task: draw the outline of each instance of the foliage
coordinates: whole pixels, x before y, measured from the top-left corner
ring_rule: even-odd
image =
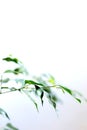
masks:
[[[3,130],[18,130],[18,128],[14,127],[11,123],[7,123],[5,127],[4,126]]]
[[[58,96],[54,93],[53,89],[55,89],[57,93],[61,89],[64,94],[65,92],[71,95],[74,99],[80,103],[81,103],[81,99],[78,97],[82,97],[82,96],[79,92],[75,91],[74,91],[70,89],[65,86],[63,86],[57,83],[57,82],[53,76],[49,74],[46,75],[46,74],[41,75],[40,77],[32,76],[29,77],[28,72],[21,61],[16,58],[12,57],[13,56],[9,56],[4,58],[3,57],[3,62],[9,62],[9,64],[15,68],[11,69],[8,69],[4,70],[3,74],[1,74],[0,84],[1,82],[0,90],[0,94],[8,93],[10,92],[19,91],[19,92],[24,94],[28,96],[29,98],[34,104],[37,110],[38,110],[38,104],[36,100],[36,97],[40,99],[42,106],[44,102],[44,97],[46,97],[51,105],[53,106],[56,111],[57,106],[57,102],[58,103],[61,101]],[[13,125],[8,123],[6,126],[7,127],[3,130],[8,130],[8,128],[12,130],[17,130]],[[9,117],[7,113],[1,108],[0,109],[0,114],[3,115],[9,119]],[[8,83],[12,84],[10,83],[15,82],[16,84],[16,86],[12,86],[12,87],[8,85]],[[11,78],[12,74],[14,78]],[[19,85],[20,83],[20,87]],[[32,95],[33,93],[33,97]],[[35,99],[34,97],[35,95]],[[23,78],[20,78],[21,77]]]

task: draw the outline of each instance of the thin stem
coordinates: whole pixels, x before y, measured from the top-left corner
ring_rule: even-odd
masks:
[[[31,93],[31,91],[32,90],[36,88],[31,88],[30,87],[26,88],[26,86],[22,87],[17,89],[15,88],[14,87],[10,89],[8,87],[2,87],[2,89],[5,89],[6,88],[10,90],[3,92],[0,93],[1,94],[3,94],[12,92],[16,91],[20,91],[24,89],[29,91],[29,88],[30,89],[31,89],[30,91]],[[45,86],[45,88],[55,88],[60,89],[62,88],[58,85],[54,85],[52,86]]]
[[[12,92],[16,91],[20,91],[26,87],[21,87],[23,88],[17,88],[19,89],[13,88],[7,91],[0,93],[1,94],[9,93]]]
[[[6,91],[1,93],[0,94],[4,94],[16,91],[19,91],[17,90],[8,90],[10,91]]]

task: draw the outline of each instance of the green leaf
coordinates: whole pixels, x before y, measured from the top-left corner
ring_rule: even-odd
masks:
[[[52,92],[51,91],[50,87],[43,87],[43,90],[48,93]]]
[[[6,118],[10,119],[7,113],[1,108],[0,109],[0,114],[6,117]]]
[[[16,84],[17,83],[21,83],[22,87],[23,87],[25,83],[24,79],[15,79]]]
[[[81,100],[75,96],[76,93],[73,93],[75,92],[66,87],[59,85],[63,90],[64,91],[65,91],[75,98],[80,104],[81,102]],[[78,94],[79,93],[77,93],[77,94]]]
[[[80,103],[81,103],[81,100],[78,98],[74,98]]]
[[[4,71],[4,73],[14,73],[14,71],[12,70],[8,70]]]
[[[22,73],[23,73],[23,72],[22,68],[18,68],[14,69],[14,71],[15,74]]]
[[[0,82],[5,83],[6,83],[11,79],[8,78],[0,80]]]
[[[18,128],[14,127],[11,123],[9,123],[5,125],[7,126],[5,127],[8,127],[3,130],[7,129],[8,130],[9,127],[10,129],[11,130],[18,130]]]
[[[71,95],[73,95],[72,90],[68,88],[61,85],[59,85],[62,90],[65,91]]]
[[[19,67],[20,68],[16,68],[13,70],[7,70],[3,73],[12,73],[16,75],[21,74],[25,73],[24,72],[24,70],[23,69]]]
[[[35,87],[36,91],[40,89],[40,87],[39,86],[35,84]]]
[[[52,101],[53,106],[56,110],[56,102]]]
[[[42,91],[40,96],[42,105],[43,105],[43,102],[44,92]]]
[[[13,62],[18,64],[18,61],[20,61],[16,58],[7,57],[2,59],[8,62]]]
[[[56,105],[57,101],[54,100],[54,95],[50,95],[52,94],[48,95],[48,98],[51,104],[54,108],[55,109],[56,109]]]
[[[41,102],[43,106],[43,102],[44,90],[43,92],[42,88],[37,85],[35,85],[35,90],[36,88],[35,94],[39,96],[40,96]],[[40,92],[40,95],[38,95],[38,92]]]
[[[35,100],[31,97],[28,91],[21,90],[30,98],[30,99],[34,104],[38,112],[38,105]]]
[[[44,86],[42,83],[38,83],[32,80],[25,80],[25,84],[33,85],[37,85]]]
[[[55,85],[55,79],[51,74],[50,77],[48,80],[48,82],[52,84],[53,85]]]
[[[74,91],[74,95],[77,96],[78,96],[82,99],[87,102],[87,99],[82,95],[83,94],[75,90]]]
[[[19,67],[14,69],[14,73],[17,74],[24,74],[28,75],[28,71],[22,66]]]

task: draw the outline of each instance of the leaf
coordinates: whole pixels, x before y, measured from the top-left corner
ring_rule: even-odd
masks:
[[[40,89],[40,87],[36,85],[35,86],[36,91]]]
[[[52,92],[51,91],[50,87],[43,87],[43,90],[48,93]]]
[[[74,90],[74,94],[78,96],[82,99],[87,102],[87,98],[86,98],[81,94],[83,93],[77,92],[79,91]]]
[[[35,90],[36,88],[35,94],[39,96],[40,96],[41,102],[43,106],[43,101],[44,91],[41,89],[43,88],[41,88],[37,85],[35,85]],[[40,92],[40,95],[38,95],[38,92]]]
[[[63,90],[64,91],[65,91],[71,95],[73,95],[72,90],[71,90],[68,88],[61,85],[59,85]]]
[[[24,86],[25,82],[24,84],[24,79],[15,79],[16,84],[17,83],[21,83],[22,86]]]
[[[8,127],[3,130],[7,129],[8,130],[9,127],[10,129],[11,130],[18,130],[18,128],[14,127],[11,123],[9,123],[5,125],[7,126],[5,127]]]
[[[51,74],[50,77],[48,81],[49,82],[53,85],[55,85],[55,79]]]
[[[9,89],[9,87],[8,87],[4,86],[6,87],[1,87],[1,89]]]
[[[56,102],[53,102],[52,100],[53,107],[56,109]]]
[[[20,61],[16,58],[7,57],[2,59],[8,62],[13,62],[18,64],[18,61]]]
[[[24,72],[22,68],[18,68],[14,69],[14,74],[21,74],[19,73],[23,74]]]
[[[75,96],[74,94],[76,94],[76,93],[74,93],[74,91],[70,90],[69,88],[66,88],[66,87],[59,85],[61,88],[71,95],[80,103],[81,103],[81,100]],[[78,94],[78,93],[77,94]]]
[[[23,69],[19,67],[20,68],[16,68],[13,70],[7,70],[3,73],[12,73],[16,75],[24,73]]]
[[[37,85],[44,86],[42,83],[38,83],[32,80],[25,80],[25,84],[33,85]]]
[[[43,105],[43,100],[44,92],[42,91],[40,96],[42,105]]]
[[[56,108],[56,103],[57,103],[54,99],[54,95],[50,95],[52,94],[48,95],[48,98],[51,104],[54,108],[55,110]]]
[[[8,78],[0,80],[0,82],[5,83],[6,83],[11,79]]]
[[[7,70],[3,73],[14,73],[14,71],[12,70]]]
[[[80,103],[81,103],[81,100],[78,98],[74,98]]]
[[[34,99],[30,96],[29,92],[22,90],[30,99],[34,104],[38,112],[38,105]]]
[[[15,68],[14,71],[15,74],[21,74],[19,73],[24,74],[28,75],[28,71],[22,66],[21,67]]]
[[[7,113],[1,108],[0,109],[0,114],[6,117],[6,118],[10,119]]]

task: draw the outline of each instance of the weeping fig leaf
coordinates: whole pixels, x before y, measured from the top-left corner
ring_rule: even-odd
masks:
[[[12,70],[7,70],[3,73],[14,73],[14,71]]]
[[[25,80],[25,84],[33,85],[37,85],[44,86],[42,83],[38,83],[32,80]]]
[[[63,91],[65,91],[74,97],[79,103],[81,103],[81,100],[78,98],[74,94],[76,94],[76,93],[74,93],[75,92],[68,88],[63,86],[59,85],[63,89]],[[78,93],[77,94],[78,94]]]
[[[21,67],[15,68],[14,71],[15,74],[21,74],[19,73],[24,74],[28,75],[28,71],[22,66]]]
[[[36,91],[40,89],[41,88],[37,85],[35,85],[35,87]]]
[[[11,79],[8,78],[0,80],[0,82],[5,83],[6,83]]]
[[[38,112],[38,105],[35,101],[33,102]]]
[[[1,87],[1,89],[9,89],[9,87],[8,87],[4,86],[6,87]]]
[[[68,88],[61,85],[59,85],[60,88],[64,91],[65,91],[71,95],[73,95],[72,90]]]
[[[43,87],[43,90],[48,93],[51,93],[51,91],[50,87]]]
[[[15,79],[16,84],[17,83],[21,83],[23,87],[24,85],[24,79]]]
[[[55,109],[56,109],[56,105],[57,101],[54,100],[54,95],[48,95],[48,97],[49,101],[54,108]]]
[[[51,74],[50,77],[48,80],[48,82],[52,84],[53,85],[55,85],[55,79]]]
[[[58,100],[56,95],[52,95],[52,99],[51,99],[54,107],[56,110],[56,105]]]
[[[52,101],[52,104],[55,109],[56,109],[56,102]]]
[[[43,102],[44,92],[42,91],[40,96],[42,105],[43,105]]]
[[[8,62],[13,62],[18,64],[18,60],[19,61],[17,58],[7,57],[2,59]]]
[[[18,67],[20,68],[15,68],[14,70],[14,74],[26,74],[26,73],[23,67]]]
[[[25,72],[21,69],[23,68],[16,68],[13,70],[7,70],[3,73],[12,73],[16,75],[24,73]]]
[[[39,96],[38,93],[38,92],[40,89],[41,88],[37,85],[33,85],[35,86],[35,93],[38,97]]]
[[[81,100],[78,98],[74,98],[80,103],[81,103]]]
[[[18,128],[14,127],[11,123],[7,123],[6,126],[7,127],[3,129],[5,130],[9,130],[10,127],[10,130],[18,130]]]
[[[1,108],[0,109],[0,114],[6,117],[6,118],[10,119],[7,113]]]
[[[22,68],[15,68],[14,71],[16,74],[20,73],[24,73],[23,72]]]
[[[44,91],[41,89],[43,88],[41,88],[37,85],[35,85],[35,90],[36,88],[35,94],[39,96],[41,100],[42,105],[43,105],[43,101]],[[38,92],[40,92],[40,95],[38,95]]]
[[[22,90],[27,96],[27,97],[31,98],[30,99],[34,104],[38,112],[38,105],[34,99],[30,96],[29,92]]]
[[[77,92],[79,91],[74,90],[75,97],[77,95],[78,96],[82,99],[87,102],[87,99],[81,94],[83,93]]]
[[[58,99],[56,95],[52,95],[52,99],[55,103],[56,101],[57,103]]]

